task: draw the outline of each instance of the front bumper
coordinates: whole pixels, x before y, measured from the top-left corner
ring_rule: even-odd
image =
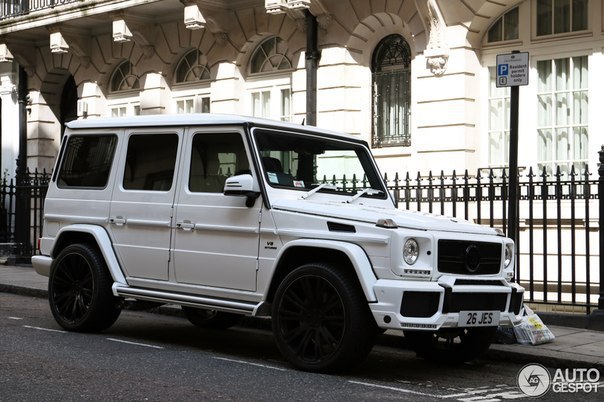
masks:
[[[385,329],[437,330],[441,328],[456,328],[465,326],[459,324],[460,312],[475,311],[479,312],[490,311],[499,311],[499,326],[511,326],[520,321],[523,310],[524,289],[516,284],[507,282],[500,278],[479,279],[462,277],[443,276],[436,282],[429,282],[390,280],[378,280],[374,288],[378,301],[369,305],[378,326]]]

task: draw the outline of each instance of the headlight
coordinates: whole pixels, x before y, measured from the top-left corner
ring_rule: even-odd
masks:
[[[510,266],[513,260],[514,256],[514,243],[506,243],[505,246],[504,267],[507,268]]]
[[[417,260],[419,256],[420,251],[418,242],[415,239],[411,238],[405,241],[403,249],[403,257],[405,262],[409,265],[413,265]]]

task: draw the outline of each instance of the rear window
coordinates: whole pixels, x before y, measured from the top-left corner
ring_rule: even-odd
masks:
[[[69,137],[64,152],[58,177],[57,184],[60,188],[69,187],[100,188],[105,188],[107,184],[109,175],[111,168],[117,141],[117,137],[112,134],[107,135],[73,135]]]

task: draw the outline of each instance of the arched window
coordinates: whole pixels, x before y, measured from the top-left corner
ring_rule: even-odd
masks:
[[[288,50],[287,43],[276,37],[270,37],[257,46],[250,59],[248,72],[252,75],[258,74],[257,79],[250,80],[245,84],[250,95],[249,102],[249,113],[254,116],[275,119],[283,121],[291,121],[292,110],[291,99],[291,74],[292,64],[286,55]]]
[[[133,74],[133,68],[132,63],[126,60],[117,67],[112,74],[110,81],[110,92],[116,92],[140,89],[139,77]]]
[[[108,98],[108,104],[110,116],[114,117],[140,115],[140,101],[138,91],[140,87],[139,77],[133,73],[133,66],[131,62],[127,60],[117,66],[113,72],[110,79],[109,86],[110,95]]]
[[[519,8],[516,7],[507,12],[492,25],[488,32],[488,42],[497,42],[501,41],[514,40],[519,38]]]
[[[291,61],[285,56],[287,49],[286,44],[279,37],[271,37],[258,46],[251,58],[250,67],[250,74],[273,72],[279,70],[287,70],[292,68]]]
[[[185,54],[178,63],[175,72],[175,83],[186,83],[211,79],[210,74],[205,57],[198,49],[194,49]]]
[[[386,37],[380,42],[374,52],[372,61],[373,105],[373,134],[372,143],[374,147],[397,146],[411,146],[410,124],[411,79],[411,52],[408,44],[402,36],[394,34]]]
[[[174,74],[174,83],[176,84],[173,90],[173,112],[178,114],[189,113],[210,113],[210,72],[207,66],[207,59],[199,49],[194,49],[187,52],[180,60],[177,64]]]

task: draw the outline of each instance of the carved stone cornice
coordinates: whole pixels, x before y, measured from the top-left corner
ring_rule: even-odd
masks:
[[[436,0],[416,0],[416,5],[418,10],[422,16],[426,31],[428,32],[428,42],[424,54],[427,65],[435,76],[440,76],[444,74],[447,68],[450,49],[449,49],[446,38],[446,24]]]
[[[78,57],[82,66],[86,68],[89,67],[91,58],[89,49],[91,42],[89,36],[86,32],[78,31],[72,29],[68,29],[59,25],[54,25],[47,28],[51,35],[59,35],[66,46],[65,50],[70,52]],[[51,43],[51,52],[53,52],[52,45],[52,40]]]
[[[304,32],[306,28],[306,25],[304,21],[306,14],[306,10],[316,17],[319,27],[324,30],[327,30],[333,18],[327,7],[322,0],[265,0],[265,8],[267,13],[272,14],[285,14],[296,22],[297,29]]]

